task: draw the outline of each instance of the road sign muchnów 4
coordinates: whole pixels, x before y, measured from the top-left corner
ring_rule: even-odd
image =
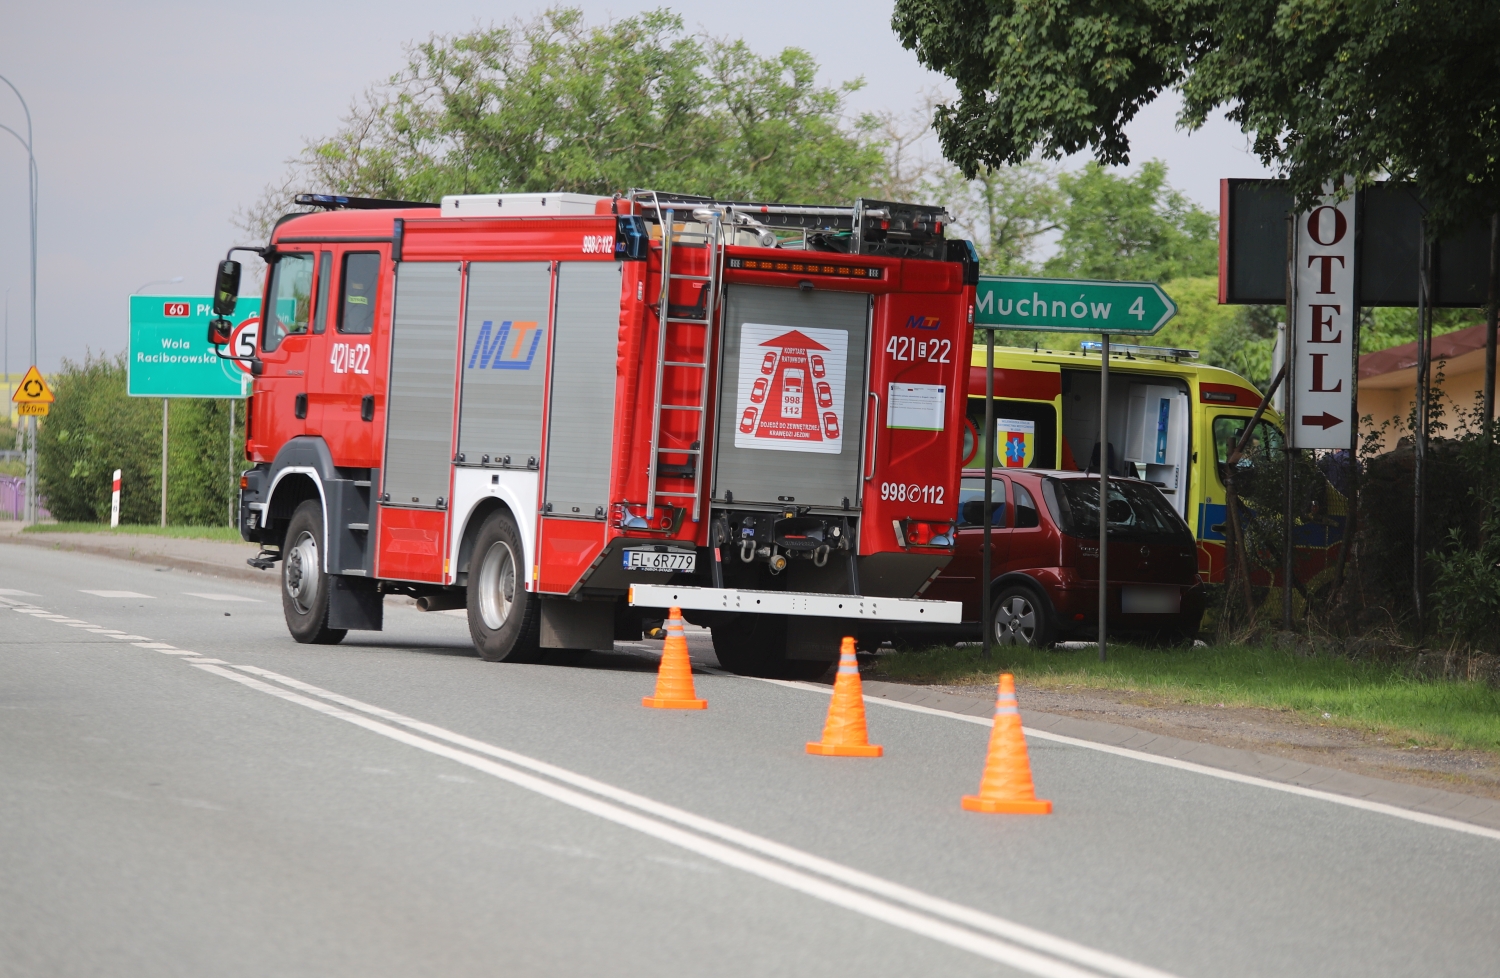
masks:
[[[1177,306],[1156,283],[1011,277],[982,275],[977,286],[974,326],[1061,332],[1117,333],[1141,335],[1152,335],[1176,314]]]

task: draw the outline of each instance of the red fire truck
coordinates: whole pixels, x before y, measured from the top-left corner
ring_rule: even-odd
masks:
[[[487,660],[530,660],[547,648],[609,649],[673,603],[712,631],[719,661],[738,672],[821,671],[848,621],[958,620],[952,604],[919,599],[952,552],[977,264],[969,242],[944,238],[942,208],[862,199],[849,206],[799,206],[637,191],[609,198],[560,193],[445,196],[439,205],[308,195],[299,200],[324,210],[283,217],[257,251],[268,264],[250,404],[240,508],[241,534],[263,548],[255,567],[280,566],[286,623],[298,642],[339,642],[349,629],[381,629],[384,595],[411,595],[424,610],[466,607],[475,647]],[[241,266],[223,262],[215,299],[219,316],[232,314]],[[227,342],[222,323],[210,328],[211,342]]]

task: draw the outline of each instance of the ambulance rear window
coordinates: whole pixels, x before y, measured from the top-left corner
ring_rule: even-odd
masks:
[[[372,334],[375,314],[375,304],[378,288],[380,257],[379,253],[351,253],[344,256],[338,332],[352,334]]]

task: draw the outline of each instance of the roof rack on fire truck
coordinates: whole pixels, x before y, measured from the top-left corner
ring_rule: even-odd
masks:
[[[724,229],[755,234],[760,246],[784,249],[944,260],[946,256],[942,229],[949,218],[944,207],[859,198],[850,207],[728,200],[634,188],[625,196],[647,216],[653,216],[660,225],[666,210],[692,217],[693,222],[706,226],[716,213]]]

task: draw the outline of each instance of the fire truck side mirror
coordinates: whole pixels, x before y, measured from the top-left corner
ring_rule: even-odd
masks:
[[[225,260],[219,264],[216,280],[213,305],[213,310],[216,316],[228,316],[234,313],[239,292],[241,273],[241,264],[233,260]]]
[[[217,346],[224,346],[230,342],[229,330],[232,324],[228,320],[221,318],[211,319],[208,325],[208,343]]]

